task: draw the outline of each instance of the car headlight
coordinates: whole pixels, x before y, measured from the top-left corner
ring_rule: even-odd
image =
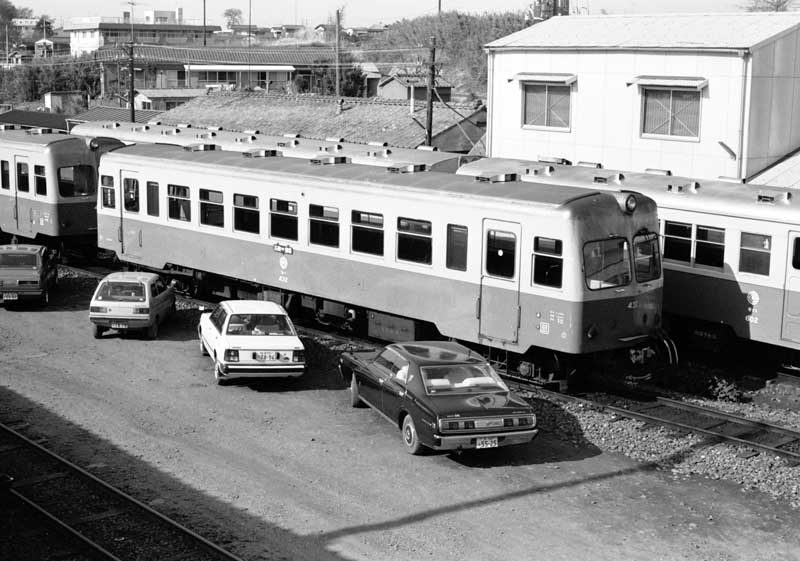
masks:
[[[227,362],[239,362],[239,351],[235,349],[226,349],[224,353],[224,360]]]

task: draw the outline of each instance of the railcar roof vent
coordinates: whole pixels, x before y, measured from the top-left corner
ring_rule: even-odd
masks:
[[[339,144],[337,144],[333,146],[321,146],[318,148],[320,152],[323,152],[332,153],[341,151],[343,147]]]
[[[572,165],[571,161],[563,157],[543,156],[539,155],[537,158],[538,161],[542,163],[556,164],[559,165]]]
[[[426,146],[422,145],[424,146],[417,146],[416,148],[417,150],[430,151],[436,152],[439,151],[438,147],[434,146]]]
[[[369,157],[380,158],[385,158],[392,154],[392,150],[388,149],[383,150],[367,151],[367,156]]]
[[[324,139],[328,142],[330,142],[339,143],[344,142],[344,138],[334,137],[327,137]]]
[[[790,204],[792,197],[792,193],[787,191],[785,192],[767,192],[759,191],[757,198],[757,202],[761,204]]]
[[[107,123],[102,125],[103,128],[109,128],[107,129],[117,128],[121,127],[121,123],[117,122],[113,122],[111,123]]]
[[[537,168],[530,170],[526,173],[534,175],[545,175],[549,176],[553,174],[555,170],[554,166],[548,165]]]
[[[310,163],[313,165],[328,165],[345,164],[350,162],[349,158],[342,156],[321,156],[310,159]]]
[[[180,128],[192,128],[192,125],[189,123],[180,123],[176,125],[176,126]]]
[[[51,128],[32,128],[34,129],[29,129],[28,128],[27,133],[31,135],[37,135],[53,133]]]
[[[519,177],[517,173],[505,173],[501,174],[497,174],[489,176],[479,175],[474,177],[476,182],[495,183],[500,183],[515,182],[519,180]]]
[[[213,151],[217,150],[217,145],[213,144],[197,143],[192,143],[194,144],[189,144],[183,147],[185,151],[195,152],[204,151]]]
[[[256,135],[249,135],[247,136],[237,137],[234,139],[235,143],[252,143],[257,139]]]
[[[277,142],[277,146],[280,147],[295,147],[299,145],[299,140],[295,139],[293,139],[289,141],[281,141]]]
[[[181,130],[182,129],[176,128],[172,128],[170,129],[166,129],[161,131],[161,135],[169,136],[170,135],[175,135],[180,134]]]
[[[286,138],[300,138],[300,135],[295,133],[288,133],[281,135]]]
[[[149,125],[160,125],[163,123],[159,120],[150,120],[146,123]]]
[[[150,127],[147,125],[142,125],[138,126],[134,126],[131,130],[134,132],[144,132],[150,130]]]
[[[16,128],[16,126],[15,125],[7,124],[2,124],[4,125],[0,125],[0,131],[4,131],[15,130]]]
[[[387,142],[375,141],[371,141],[367,143],[370,146],[384,147],[388,146],[388,143]]]
[[[223,127],[219,126],[207,126],[206,129],[210,131],[220,131],[224,130]]]
[[[583,167],[602,169],[603,167],[601,163],[597,162],[581,161],[577,162],[576,166]]]
[[[668,176],[672,176],[672,174],[671,170],[667,169],[646,168],[644,173],[655,175]]]
[[[682,185],[679,184],[675,185],[671,184],[667,185],[667,191],[675,193],[690,193],[695,194],[699,191],[700,187],[700,183],[693,181],[687,183]]]
[[[593,183],[598,184],[620,184],[624,181],[625,177],[623,173],[615,173],[608,176],[595,176],[593,179]]]
[[[201,139],[206,139],[216,137],[216,132],[210,131],[206,132],[201,132],[196,134],[194,138]]]
[[[247,130],[241,131],[245,134],[249,134],[254,135],[260,134],[260,130],[254,129],[252,130]]]
[[[398,174],[423,172],[427,170],[427,166],[424,164],[401,164],[387,167],[387,172]]]
[[[282,156],[282,153],[276,150],[272,149],[253,149],[242,152],[243,157],[250,158],[258,158],[277,157]]]

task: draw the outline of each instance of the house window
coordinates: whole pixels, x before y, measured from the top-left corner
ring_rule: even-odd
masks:
[[[701,95],[700,91],[674,89],[657,89],[643,88],[643,108],[642,133],[646,135],[672,136],[694,138],[699,138],[700,112],[700,103]]]
[[[570,103],[571,87],[567,85],[529,83],[523,85],[524,106],[523,111],[523,124],[529,126],[568,129],[570,125]]]
[[[238,194],[234,194],[234,230],[247,232],[255,234],[260,234],[260,224],[259,201],[257,196]]]

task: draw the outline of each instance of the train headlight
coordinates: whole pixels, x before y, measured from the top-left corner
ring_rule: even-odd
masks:
[[[625,203],[625,208],[628,213],[632,213],[636,210],[637,204],[637,200],[635,196],[631,194],[626,198]]]

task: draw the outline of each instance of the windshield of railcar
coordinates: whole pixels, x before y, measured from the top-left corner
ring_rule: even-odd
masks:
[[[631,269],[629,245],[627,240],[623,238],[608,238],[610,239],[587,242],[584,247],[584,268],[587,287],[591,290],[595,290],[623,286],[629,284],[632,278]]]
[[[75,166],[63,167],[58,169],[58,179],[59,193],[61,197],[80,197],[96,195],[95,169],[89,165],[77,165]]]
[[[227,334],[238,335],[246,335],[265,336],[263,335],[280,336],[295,335],[294,329],[286,316],[281,314],[233,314],[230,318],[226,332]]]
[[[657,234],[653,233],[647,233],[649,234],[639,235],[634,238],[634,266],[637,282],[641,283],[651,281],[659,278],[661,274],[661,262],[658,238]]]
[[[479,364],[454,364],[430,366],[425,366],[420,369],[426,392],[430,395],[467,393],[482,391],[508,391],[508,387],[489,364]]]
[[[37,269],[38,256],[34,253],[0,253],[0,268],[17,269]]]
[[[105,281],[98,287],[95,298],[97,300],[127,302],[144,302],[146,299],[146,288],[143,283],[135,281]]]

